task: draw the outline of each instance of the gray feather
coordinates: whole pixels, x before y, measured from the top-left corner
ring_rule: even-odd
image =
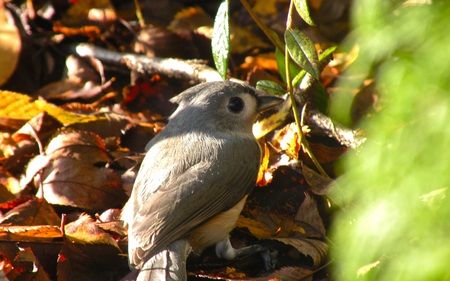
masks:
[[[254,89],[230,82],[207,83],[191,88],[173,99],[179,106],[164,130],[147,145],[148,151],[144,159],[136,180],[132,194],[123,211],[122,217],[129,227],[129,253],[130,263],[140,269],[151,257],[160,252],[170,243],[188,236],[192,230],[201,225],[211,218],[235,205],[253,189],[260,162],[260,148],[250,131],[257,114],[256,108],[247,108],[247,118],[226,111],[227,100],[233,95],[245,93],[255,96]]]

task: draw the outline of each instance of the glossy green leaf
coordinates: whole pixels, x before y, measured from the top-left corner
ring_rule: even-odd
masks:
[[[257,89],[266,91],[273,94],[280,95],[284,95],[286,92],[280,85],[272,81],[266,80],[261,80],[257,82],[256,87]]]
[[[311,19],[309,10],[307,0],[294,0],[294,4],[297,11],[303,20],[307,23],[312,26],[316,25],[315,24],[312,19]]]
[[[321,61],[325,59],[331,55],[337,48],[337,46],[333,46],[329,48],[322,52],[319,56],[319,61]]]
[[[220,5],[215,18],[211,44],[212,44],[212,49],[213,57],[216,68],[224,80],[226,79],[228,67],[228,61],[230,46],[230,36],[228,2],[229,1],[225,0]]]
[[[313,42],[304,34],[300,30],[287,29],[285,32],[285,41],[290,55],[295,62],[307,72],[317,79],[319,78],[320,72],[318,68],[318,58]]]
[[[331,47],[322,52],[319,56],[319,62],[324,60],[326,59],[336,50],[337,46],[332,46],[334,47]],[[298,85],[302,80],[306,74],[306,71],[302,70],[295,76],[292,83],[294,87],[298,86]]]

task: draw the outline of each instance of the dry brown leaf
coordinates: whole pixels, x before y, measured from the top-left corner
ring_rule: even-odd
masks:
[[[305,235],[305,229],[300,226],[299,224],[295,223],[293,219],[286,216],[281,215],[274,212],[267,214],[259,212],[254,215],[254,218],[245,217],[241,215],[236,223],[236,227],[240,227],[248,229],[252,235],[259,239],[270,239],[274,237],[300,237]]]
[[[6,170],[2,167],[0,167],[0,203],[2,203],[6,202],[15,198],[14,194],[15,194],[20,190],[20,186],[19,181],[15,178]]]
[[[67,238],[71,241],[82,244],[106,244],[111,245],[119,249],[117,242],[107,233],[101,228],[98,225],[90,216],[86,214],[82,214],[75,222],[70,223],[65,226],[65,234]]]
[[[14,260],[20,265],[21,268],[25,269],[20,276],[24,280],[49,281],[51,280],[49,276],[41,265],[31,249],[27,247],[25,248],[19,248],[19,252]]]
[[[193,41],[191,36],[182,36],[171,30],[170,29],[158,26],[149,25],[139,31],[136,37],[133,47],[134,52],[144,54],[148,57],[180,58],[183,59],[192,59],[199,58],[201,54],[200,54]],[[179,47],[183,45],[183,49]]]
[[[260,38],[252,29],[248,27],[244,27],[232,24],[231,24],[230,28],[231,32],[231,39],[230,41],[231,53],[236,54],[243,54],[257,48],[265,49],[272,48],[272,46]]]
[[[275,234],[278,227],[273,227],[271,228],[264,224],[263,223],[251,218],[245,217],[241,215],[238,219],[236,223],[236,227],[241,228],[246,228],[256,237],[262,239],[266,239],[271,237]]]
[[[116,13],[113,6],[109,0],[81,0],[72,2],[72,4],[66,13],[67,13],[62,19],[62,23],[65,25],[79,25],[87,22],[85,21],[106,22],[110,22],[116,19],[117,17]]]
[[[63,237],[61,232],[60,227],[56,226],[42,225],[40,226],[0,226],[0,241],[4,241],[37,242],[51,242],[55,240]]]
[[[49,166],[45,167],[42,175],[43,183],[37,194],[46,198],[49,202],[53,204],[73,206],[91,210],[103,209],[120,206],[127,200],[124,192],[121,187],[120,176],[110,169],[106,168],[99,168],[94,166],[94,163],[86,161],[89,159],[77,159],[61,156],[55,160],[51,161]]]
[[[15,143],[11,145],[10,150],[4,163],[3,166],[8,169],[12,167],[17,167],[17,163],[21,163],[21,161],[28,161],[29,157],[38,153],[41,148],[42,150],[50,136],[59,128],[63,126],[57,119],[45,112],[42,112],[30,120],[16,132],[11,136]],[[20,188],[13,193],[15,194],[23,190]]]
[[[103,141],[96,135],[92,133],[69,130],[59,132],[50,142],[47,147],[45,156],[39,155],[31,160],[27,168],[26,176],[21,183],[25,185],[33,178],[37,181],[36,186],[39,186],[38,197],[42,197],[52,204],[73,206],[91,210],[104,209],[122,206],[127,198],[121,186],[120,175],[113,170],[105,167],[105,164],[111,161],[107,153]]]
[[[102,91],[111,85],[111,81],[109,81],[105,84],[101,85],[96,84],[91,81],[81,81],[73,79],[66,79],[51,83],[46,85],[46,86],[39,90],[39,94],[44,96],[48,99],[53,100],[62,100],[69,101],[79,99],[89,99],[94,98],[102,94]]]
[[[3,275],[3,276],[8,278],[4,280],[16,280],[19,275],[21,270],[15,266],[13,265],[12,261],[13,257],[9,258],[2,247],[0,245],[0,253],[1,257],[0,262],[0,269]]]
[[[107,233],[100,228],[96,222],[87,214],[82,214],[77,221],[68,224],[65,228],[66,238],[58,258],[57,272],[58,276],[62,280],[107,280],[111,279],[116,280],[120,279],[128,269],[127,257],[122,252],[116,241]]]
[[[19,31],[15,25],[9,23],[6,15],[7,11],[5,8],[5,2],[1,0],[0,5],[0,67],[0,86],[4,84],[11,77],[15,70],[18,62],[22,44]]]
[[[292,246],[304,255],[312,258],[314,266],[318,266],[326,259],[327,255],[328,247],[326,243],[320,240],[307,238],[294,238],[284,237],[282,238],[273,238],[271,239],[276,240],[288,245]]]
[[[331,163],[341,158],[341,157],[347,150],[348,149],[344,146],[330,146],[325,144],[319,143],[315,143],[310,141],[309,143],[309,147],[319,163],[324,164],[326,164]],[[299,158],[304,160],[310,162],[309,157],[302,149],[302,153],[299,156]]]
[[[168,27],[173,30],[177,30],[186,29],[190,31],[193,31],[199,27],[208,26],[212,27],[214,20],[204,10],[199,7],[190,7],[182,10],[177,13],[172,21]]]
[[[6,224],[27,226],[48,225],[60,225],[60,220],[59,216],[55,213],[54,209],[49,205],[45,199],[33,198],[17,206],[4,215],[4,216],[0,221],[1,224]]]
[[[302,172],[304,176],[306,181],[309,185],[311,190],[314,194],[321,195],[325,195],[325,194],[331,185],[334,181],[333,179],[325,177],[315,171],[302,163]]]
[[[71,55],[66,60],[66,66],[67,74],[66,78],[46,85],[40,89],[35,95],[43,98],[47,100],[62,100],[67,101],[80,100],[89,100],[98,97],[106,89],[111,86],[113,79],[105,82],[104,75],[104,69],[101,62],[93,58],[81,58]]]
[[[58,280],[73,281],[83,280],[84,281],[115,280],[119,280],[129,271],[127,259],[126,255],[121,252],[118,248],[108,244],[83,244],[71,242],[66,239],[58,256],[57,271]]]
[[[323,221],[319,213],[316,200],[307,192],[305,194],[305,198],[294,220],[305,223],[311,226],[324,238],[326,237],[325,228]]]
[[[105,117],[94,120],[86,122],[74,123],[66,128],[83,131],[88,131],[94,133],[103,138],[111,137],[115,137],[117,138],[122,135],[122,132],[130,122],[129,119],[122,115],[112,112],[96,113],[97,117]]]
[[[2,276],[1,280],[20,280],[47,281],[51,280],[35,254],[37,251],[28,247],[22,247],[17,244],[19,243],[0,243],[0,268],[2,272]]]
[[[63,125],[56,119],[52,116],[45,112],[42,112],[34,117],[30,120],[21,128],[12,135],[13,139],[17,142],[24,140],[34,140],[36,137],[39,138],[39,141],[43,142],[52,134],[59,128]]]
[[[300,281],[298,280],[305,281],[312,281],[313,277],[314,271],[308,269],[303,267],[297,267],[289,266],[287,267],[283,267],[262,277],[247,279],[253,281],[268,281],[266,280],[275,281]]]

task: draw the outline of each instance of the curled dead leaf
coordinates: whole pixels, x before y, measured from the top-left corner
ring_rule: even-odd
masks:
[[[120,175],[113,170],[104,166],[111,160],[105,148],[103,141],[96,135],[92,133],[69,130],[65,130],[58,133],[50,142],[46,150],[46,155],[39,155],[30,161],[23,184],[26,184],[32,177],[36,182],[35,186],[39,186],[38,197],[42,197],[52,204],[71,206],[92,210],[105,209],[122,206],[127,198],[121,186]]]
[[[65,234],[67,238],[71,241],[82,244],[108,244],[113,246],[119,249],[117,242],[107,233],[101,228],[98,225],[90,216],[86,214],[82,214],[75,222],[70,223],[65,226]]]
[[[51,242],[58,238],[62,238],[61,230],[60,230],[59,226],[40,225],[38,226],[0,226],[0,241],[19,241],[23,242],[27,241],[32,242]]]

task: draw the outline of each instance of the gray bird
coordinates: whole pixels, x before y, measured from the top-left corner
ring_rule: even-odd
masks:
[[[261,150],[252,133],[252,126],[258,114],[281,103],[283,99],[272,96],[257,96],[255,88],[232,82],[227,81],[205,83],[192,87],[170,100],[179,104],[177,110],[171,115],[165,128],[146,145],[148,150],[139,171],[130,198],[123,210],[122,219],[128,226],[128,254],[131,267],[141,270],[137,280],[186,280],[186,259],[191,250],[198,254],[207,247],[216,244],[216,253],[220,258],[230,259],[247,252],[234,249],[229,242],[229,233],[233,229],[247,197],[254,187],[260,163]]]

